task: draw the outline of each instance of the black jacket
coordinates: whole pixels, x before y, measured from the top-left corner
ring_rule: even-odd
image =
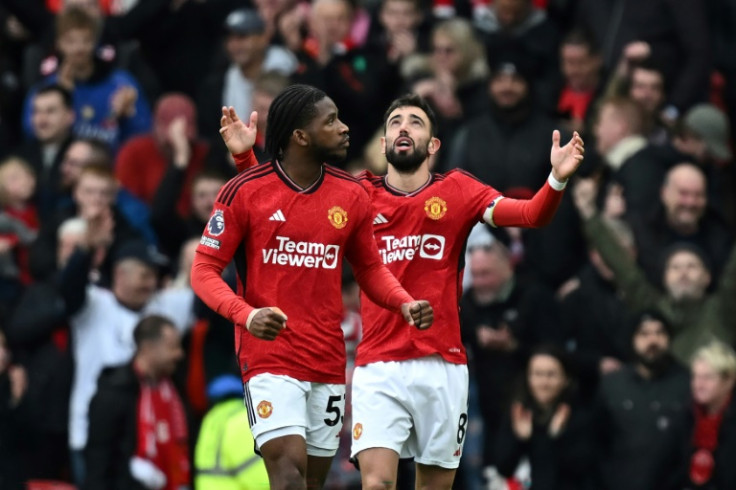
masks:
[[[90,403],[89,416],[89,436],[85,451],[85,457],[87,472],[84,488],[90,490],[143,489],[145,488],[131,476],[129,468],[130,459],[136,454],[138,426],[137,422],[138,400],[140,393],[140,383],[131,363],[123,366],[104,369],[99,378],[97,392]]]
[[[508,415],[504,418],[496,442],[496,464],[500,473],[506,477],[512,477],[522,457],[527,456],[531,469],[531,490],[595,490],[594,471],[595,467],[594,440],[592,431],[593,423],[593,415],[591,410],[579,404],[572,404],[568,421],[559,435],[553,438],[549,433],[549,425],[535,421],[530,439],[526,441],[519,439],[514,432]]]
[[[690,397],[688,370],[674,362],[659,375],[649,379],[643,378],[631,364],[601,379],[595,419],[597,426],[598,452],[601,474],[601,488],[612,490],[659,490],[667,487],[668,468],[666,463],[672,447],[681,440]]]

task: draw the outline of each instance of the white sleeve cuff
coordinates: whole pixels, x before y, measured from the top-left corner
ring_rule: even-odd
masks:
[[[567,181],[561,182],[554,177],[551,171],[547,180],[549,184],[553,189],[557,191],[561,191],[564,190],[567,184]]]
[[[495,209],[497,204],[505,197],[503,196],[499,196],[494,199],[486,209],[483,215],[483,219],[486,223],[495,228],[497,227],[493,220],[493,213]]]

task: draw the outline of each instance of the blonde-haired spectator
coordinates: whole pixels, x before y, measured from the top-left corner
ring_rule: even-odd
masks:
[[[692,488],[714,490],[719,489],[736,488],[736,467],[733,463],[736,458],[736,411],[732,402],[734,389],[736,382],[736,353],[732,347],[722,342],[715,340],[697,349],[692,358],[691,369],[691,387],[693,406],[690,420],[691,424],[683,434],[684,440],[680,447],[685,448],[681,461],[673,466],[680,469],[677,482],[672,488]]]

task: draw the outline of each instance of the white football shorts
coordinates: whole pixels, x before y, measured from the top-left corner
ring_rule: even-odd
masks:
[[[430,356],[423,358],[393,362],[377,362],[355,368],[352,384],[352,437],[351,458],[355,458],[360,451],[371,448],[386,448],[394,450],[403,458],[413,457],[417,463],[451,469],[458,468],[468,423],[468,370],[466,365],[448,363],[439,356]]]
[[[244,400],[247,408],[249,424],[258,448],[275,438],[290,435],[299,435],[305,439],[307,446],[307,454],[311,456],[328,457],[334,456],[338,448],[340,431],[342,427],[345,407],[345,385],[305,382],[283,375],[275,375],[266,373],[252,377],[244,386]]]

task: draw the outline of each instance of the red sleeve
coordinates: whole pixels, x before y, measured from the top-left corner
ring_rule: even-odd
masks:
[[[222,271],[227,264],[216,258],[202,253],[196,253],[191,272],[191,285],[196,295],[212,309],[235,324],[245,325],[249,314],[255,309],[233,291],[222,278]]]
[[[250,168],[258,165],[259,163],[255,156],[252,148],[244,152],[234,155],[233,156],[237,171],[239,173]]]
[[[358,223],[347,244],[346,257],[352,266],[357,283],[369,298],[375,303],[385,308],[395,311],[399,311],[402,304],[415,301],[404,289],[391,272],[385,267],[380,258],[373,233],[370,210],[370,204],[366,193],[360,200],[363,205],[362,216],[358,217]]]
[[[544,226],[550,223],[555,214],[564,192],[555,190],[546,182],[531,200],[523,200],[504,198],[496,201],[492,216],[494,226],[510,226],[531,228]]]

